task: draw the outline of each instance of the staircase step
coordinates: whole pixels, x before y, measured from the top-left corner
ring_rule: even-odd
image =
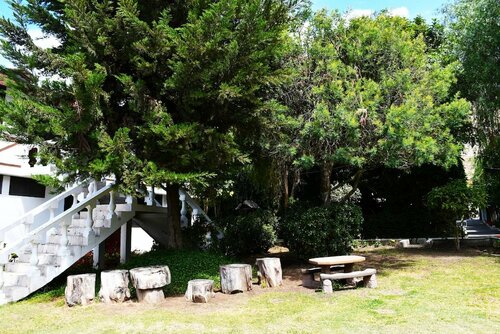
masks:
[[[60,265],[61,261],[61,257],[53,253],[38,253],[38,264],[41,265]],[[19,261],[29,263],[29,262],[31,258],[31,251],[19,255]]]
[[[92,227],[105,227],[109,228],[111,225],[111,221],[104,216],[96,218],[94,218]],[[73,219],[71,224],[70,227],[75,228],[84,228],[86,225],[86,219]]]
[[[39,244],[38,247],[38,253],[40,254],[44,253],[45,254],[57,254],[60,246],[59,244],[46,243],[48,244]]]
[[[68,235],[79,236],[83,236],[85,232],[85,227],[77,227],[71,226],[67,229]]]
[[[20,286],[8,286],[3,288],[3,293],[5,294],[6,300],[13,301],[15,301],[21,299],[25,297],[30,294],[30,290],[28,287]]]
[[[84,228],[86,225],[86,218],[73,218],[71,223],[70,227],[79,228]]]
[[[5,270],[4,274],[8,272],[15,273],[27,274],[31,273],[37,269],[36,267],[27,262],[23,262],[18,261],[14,262],[10,262],[5,264],[4,266]]]
[[[107,214],[108,214],[109,210],[108,204],[104,204],[102,205],[98,205],[94,208],[93,213],[93,218],[95,219],[99,218],[100,219],[106,218]],[[114,212],[131,211],[131,205],[129,204],[116,204],[116,208]],[[86,219],[88,216],[88,211],[81,211],[79,214],[79,218],[74,218],[77,219]]]
[[[24,273],[10,272],[4,272],[3,274],[4,288],[10,286],[16,286],[29,287],[30,282],[30,278],[28,274]]]
[[[42,276],[49,277],[53,277],[54,274],[57,273],[59,266],[50,264],[39,264],[34,266],[29,263],[21,262],[11,262],[5,265],[5,269],[4,274],[8,272],[22,274],[26,274],[30,276],[30,278],[34,278],[37,272]]]
[[[87,240],[81,235],[69,235],[67,236],[69,244],[70,245],[79,245],[77,246],[87,245]],[[58,234],[53,234],[48,237],[47,242],[49,244],[60,244],[62,237],[62,235]]]
[[[4,292],[0,289],[0,305],[3,305],[8,303],[12,301],[12,299],[7,297]]]

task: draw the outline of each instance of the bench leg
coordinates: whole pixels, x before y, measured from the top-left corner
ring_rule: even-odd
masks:
[[[310,288],[314,288],[318,287],[319,283],[319,282],[314,279],[314,275],[312,272],[311,274],[307,273],[308,274],[302,274],[302,286],[305,287]]]
[[[372,274],[374,275],[368,276],[363,277],[363,283],[365,287],[370,288],[376,288],[377,286],[377,281],[376,274]]]
[[[353,268],[354,264],[350,263],[344,265],[344,273],[349,273],[353,271]],[[346,284],[349,285],[355,285],[355,280],[352,278],[347,278],[346,280]]]
[[[331,280],[327,279],[326,279],[322,281],[322,289],[323,293],[328,294],[332,294],[333,292],[332,284]]]

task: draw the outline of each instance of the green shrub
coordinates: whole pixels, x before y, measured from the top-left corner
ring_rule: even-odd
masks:
[[[327,207],[312,207],[308,208],[300,207],[292,208],[288,213],[280,226],[280,231],[286,245],[299,257],[305,259],[313,257],[348,254],[351,251],[354,238],[356,238],[363,220],[360,208],[357,205],[350,203],[341,204],[335,203]]]
[[[129,261],[120,266],[125,269],[130,269],[144,266],[163,265],[167,265],[171,273],[171,283],[164,288],[166,295],[176,295],[183,294],[187,288],[187,281],[200,278],[214,280],[216,289],[220,287],[219,266],[235,262],[234,259],[216,253],[191,250],[160,250],[132,256]]]
[[[210,235],[210,238],[216,238],[218,232],[216,226],[211,222],[207,222],[204,218],[200,218],[193,222],[193,224],[187,226],[182,228],[183,243],[183,247],[187,249],[202,250],[206,250],[210,245],[210,239],[207,239],[207,235]]]
[[[267,210],[258,210],[253,212],[237,216],[232,216],[217,220],[216,224],[224,236],[218,243],[217,247],[226,254],[237,255],[245,255],[261,253],[266,251],[276,243],[276,228],[278,219],[274,212]]]

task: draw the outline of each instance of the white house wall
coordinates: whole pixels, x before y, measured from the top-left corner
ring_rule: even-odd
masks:
[[[34,167],[30,167],[28,163],[28,152],[32,147],[28,145],[21,145],[3,141],[0,141],[0,176],[3,177],[0,198],[0,228],[17,219],[25,213],[44,203],[44,202],[56,195],[50,193],[50,190],[46,188],[44,198],[23,196],[9,195],[10,189],[10,180],[12,176],[27,178],[32,178],[33,175],[46,175],[51,173],[51,167],[35,165]],[[34,217],[34,228],[38,226],[49,218],[48,213],[44,213]],[[6,234],[6,241],[10,239],[8,235],[15,236],[25,232],[21,230],[12,230]],[[54,212],[57,214],[63,212],[63,204]]]

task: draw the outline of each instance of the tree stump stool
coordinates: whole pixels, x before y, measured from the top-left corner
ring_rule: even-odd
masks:
[[[130,299],[129,280],[129,274],[128,270],[113,270],[109,271],[105,271],[101,272],[101,288],[99,292],[99,297],[100,301],[106,303],[119,302],[123,302]]]
[[[220,266],[220,270],[221,286],[222,292],[226,294],[232,294],[234,293],[248,291],[252,289],[252,269],[251,265],[247,264],[230,264],[228,265]]]
[[[256,264],[258,268],[257,276],[258,274],[259,284],[263,287],[272,287],[281,286],[283,281],[281,263],[279,258],[273,258],[270,257],[266,258],[256,258]]]
[[[171,283],[171,278],[170,272],[168,266],[153,266],[149,267],[145,267],[135,268],[130,270],[130,275],[132,283],[136,290],[137,297],[139,302],[154,303],[162,302],[165,298],[163,290],[163,287]]]
[[[94,299],[95,295],[96,278],[96,274],[82,274],[80,275],[71,275],[67,277],[67,285],[65,289],[65,300],[67,305],[71,307],[77,305],[86,305],[92,303]]]
[[[215,281],[207,279],[195,279],[189,281],[187,289],[185,295],[186,299],[195,303],[208,303],[209,299],[214,297],[213,286]]]

